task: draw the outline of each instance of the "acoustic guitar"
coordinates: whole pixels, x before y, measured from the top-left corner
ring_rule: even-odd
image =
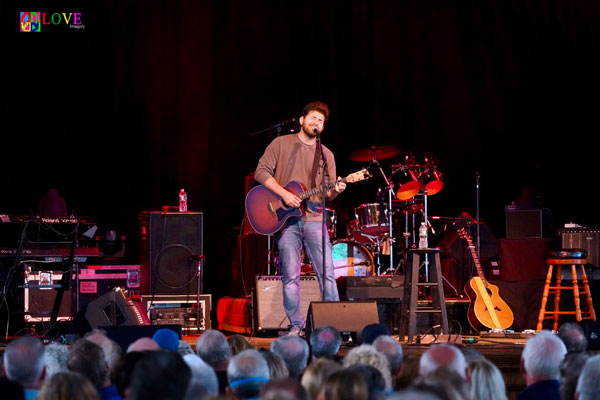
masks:
[[[250,190],[246,196],[245,205],[249,222],[253,229],[258,233],[265,235],[271,235],[283,228],[289,218],[294,217],[298,217],[302,215],[302,209],[287,206],[280,197],[262,185],[258,185]],[[323,192],[323,188],[319,187],[309,190],[305,190],[304,186],[300,183],[295,181],[291,181],[284,186],[285,189],[299,197],[302,201]],[[346,183],[353,183],[362,181],[370,178],[371,174],[365,168],[349,175],[341,180]],[[334,181],[325,185],[325,191],[333,189],[338,181]]]
[[[471,238],[464,228],[458,230],[460,237],[466,240],[477,270],[477,276],[471,278],[465,286],[465,291],[471,302],[469,307],[467,316],[470,324],[475,330],[480,331],[492,329],[497,329],[501,330],[509,328],[513,324],[514,318],[513,312],[504,300],[500,297],[498,287],[486,281],[476,250]]]

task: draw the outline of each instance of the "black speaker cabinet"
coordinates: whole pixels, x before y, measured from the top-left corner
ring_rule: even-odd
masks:
[[[140,246],[141,284],[140,290],[145,294],[196,294],[199,288],[202,293],[203,230],[203,214],[199,212],[149,212],[145,211],[140,214],[141,241]],[[200,274],[200,283],[197,279]]]
[[[506,212],[506,239],[542,238],[543,236],[542,209],[523,210],[513,209],[515,210],[507,209]]]
[[[312,302],[309,308],[306,326],[307,338],[315,328],[326,325],[334,327],[339,331],[360,334],[365,326],[375,323],[379,323],[377,304],[375,301],[328,301],[326,302],[322,301],[320,302]]]
[[[254,310],[255,328],[257,331],[270,330],[284,330],[288,328],[289,322],[283,307],[283,292],[281,276],[257,276],[256,281],[255,301]],[[301,302],[300,306],[302,315],[306,317],[311,302],[321,300],[321,294],[316,277],[311,276],[300,277]]]

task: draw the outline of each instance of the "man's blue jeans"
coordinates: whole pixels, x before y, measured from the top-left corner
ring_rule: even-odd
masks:
[[[324,301],[339,301],[339,296],[335,279],[332,257],[331,244],[326,226],[324,228],[321,222],[308,222],[295,218],[289,220],[285,228],[275,236],[279,252],[279,259],[282,275],[284,309],[290,321],[291,326],[304,327],[305,321],[300,308],[300,281],[302,249],[303,244],[306,253],[312,264],[318,279],[320,289],[323,294],[323,272],[322,233],[325,228],[326,242],[326,263]]]

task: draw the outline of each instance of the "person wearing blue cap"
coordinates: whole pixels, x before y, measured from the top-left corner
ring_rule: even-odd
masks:
[[[179,347],[179,335],[171,329],[158,329],[154,334],[152,338],[155,342],[157,342],[161,349],[170,351],[177,352]]]

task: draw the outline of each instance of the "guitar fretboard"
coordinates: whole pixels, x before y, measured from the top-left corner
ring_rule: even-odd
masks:
[[[481,266],[481,264],[471,237],[468,234],[464,228],[458,230],[460,236],[467,241],[469,250],[470,250],[474,263],[476,267],[477,273],[485,285],[487,285],[487,282]]]

